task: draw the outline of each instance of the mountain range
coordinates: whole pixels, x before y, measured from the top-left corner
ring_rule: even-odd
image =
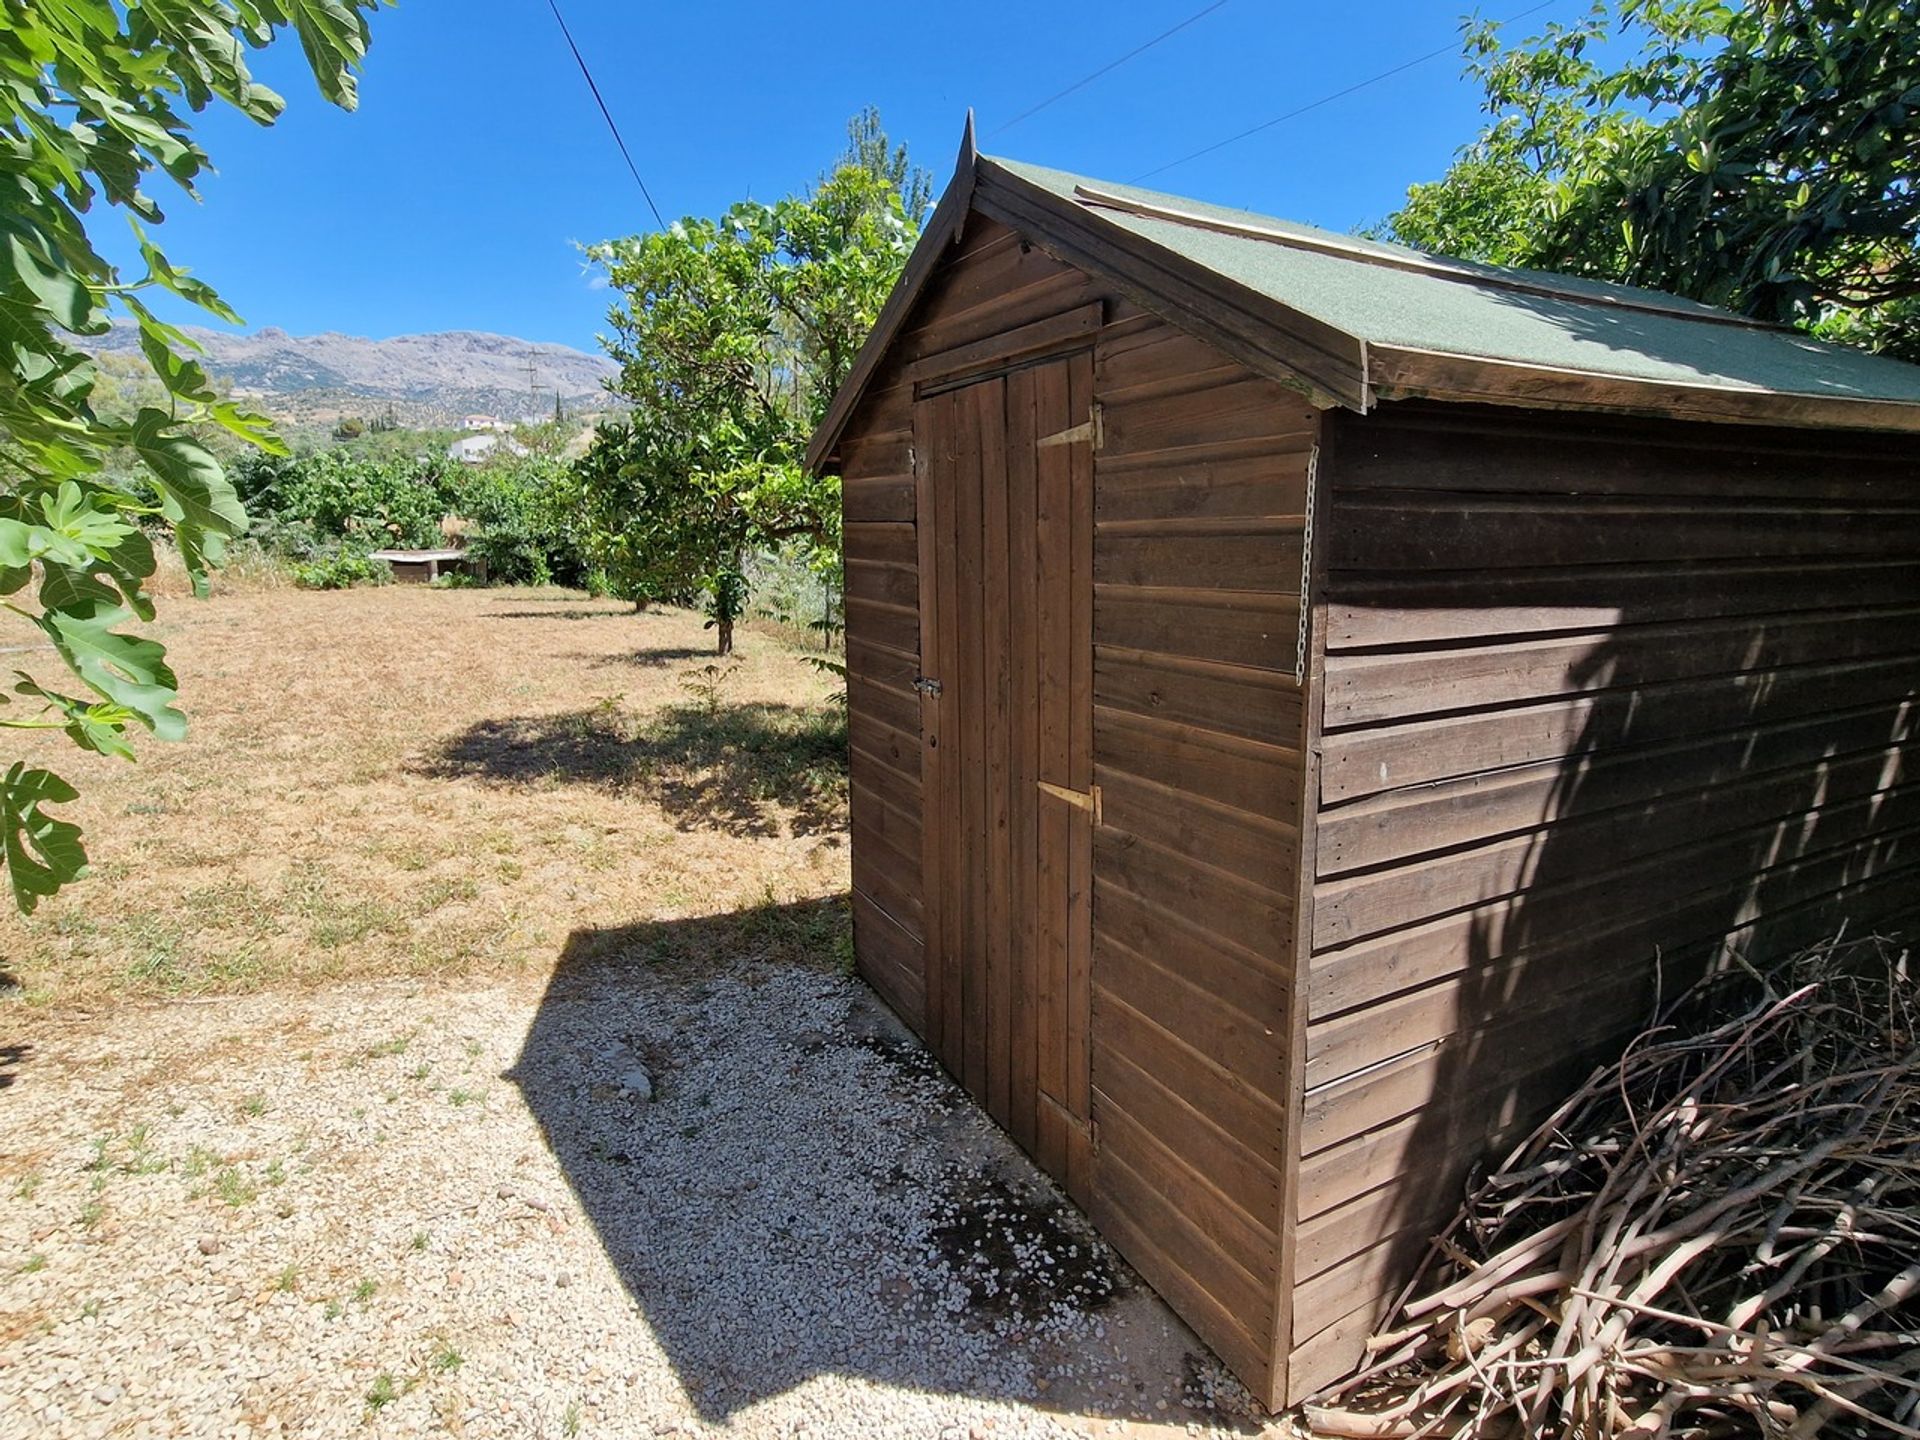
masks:
[[[273,326],[244,334],[185,326],[185,332],[205,349],[199,361],[236,394],[284,423],[326,425],[350,416],[370,418],[388,414],[407,427],[457,425],[464,414],[485,413],[516,421],[551,417],[558,397],[570,411],[601,409],[609,403],[602,383],[617,372],[608,358],[557,344],[473,331],[454,331],[371,339],[331,332],[299,337]],[[138,354],[138,331],[129,321],[95,343],[98,352]]]

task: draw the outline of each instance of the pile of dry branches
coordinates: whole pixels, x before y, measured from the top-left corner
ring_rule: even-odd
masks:
[[[1749,970],[1696,989],[1669,1024],[1644,1033],[1617,1065],[1598,1073],[1475,1190],[1372,1348],[1372,1363],[1307,1414],[1317,1431],[1344,1436],[1568,1435],[1573,1437],[1920,1435],[1920,1016],[1905,954],[1886,942],[1834,942],[1765,977]]]

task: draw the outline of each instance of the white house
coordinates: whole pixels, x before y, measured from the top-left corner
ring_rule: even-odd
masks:
[[[516,456],[526,455],[526,449],[508,436],[497,433],[484,433],[465,436],[451,443],[447,448],[447,456],[463,464],[475,465],[483,462],[503,447],[506,453]]]

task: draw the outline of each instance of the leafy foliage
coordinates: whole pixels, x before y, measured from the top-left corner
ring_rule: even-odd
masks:
[[[0,729],[59,729],[85,750],[129,758],[134,727],[174,739],[185,729],[162,645],[127,632],[155,614],[145,586],[156,565],[149,529],[171,531],[198,591],[248,519],[216,456],[196,432],[214,426],[249,444],[276,447],[265,421],[218,394],[185,335],[153,314],[142,293],[165,290],[231,322],[238,319],[207,284],[171,262],[148,234],[165,216],[143,185],[157,170],[189,193],[209,159],[193,141],[186,116],[220,99],[262,125],[276,120],[285,102],[247,72],[246,53],[291,28],[325,97],[347,108],[354,103],[354,70],[366,52],[368,0],[68,0],[58,4],[0,0],[0,595],[13,618],[38,629],[86,696],[69,695],[21,671]],[[0,852],[16,904],[27,911],[85,871],[78,829],[43,809],[76,798],[67,781],[20,761],[0,778]],[[95,408],[97,369],[78,342],[106,332],[116,311],[131,316],[159,390],[129,415]],[[86,221],[101,200],[126,212],[136,234],[143,273],[129,279],[95,250]],[[132,480],[108,461],[123,454],[137,455],[144,473]]]
[[[481,465],[468,466],[446,459],[439,446],[407,457],[404,447],[377,451],[340,447],[298,456],[251,455],[234,466],[235,487],[254,518],[254,533],[268,549],[295,563],[298,582],[316,589],[390,579],[388,568],[366,557],[379,548],[431,548],[447,544],[446,521],[463,521],[466,549],[483,563],[491,580],[506,583],[581,583],[586,569],[573,536],[572,483],[556,446],[537,441],[529,456],[502,454]]]
[[[525,459],[473,467],[460,477],[455,499],[457,513],[471,523],[465,538],[469,552],[483,562],[489,580],[500,583],[582,585],[586,578],[586,563],[574,534],[573,485],[564,461],[537,453]]]
[[[1415,187],[1388,225],[1394,237],[1424,249],[1656,287],[1910,358],[1920,354],[1920,0],[1599,0],[1585,18],[1509,48],[1484,22],[1466,30],[1473,71],[1484,85],[1489,124],[1441,180]],[[1622,40],[1631,48],[1623,63],[1607,59]]]
[[[331,542],[344,539],[360,542],[364,548],[437,546],[443,543],[441,521],[456,507],[460,467],[436,454],[417,459],[371,457],[336,449],[300,456],[249,456],[234,466],[234,481],[242,501],[257,518],[261,539],[293,558],[309,558]]]
[[[622,368],[617,387],[632,404],[628,422],[603,427],[592,451],[576,469],[582,536],[592,563],[618,593],[636,600],[705,600],[722,655],[749,600],[749,555],[796,539],[808,542],[821,569],[837,575],[840,550],[838,480],[808,475],[801,463],[807,438],[847,374],[918,234],[896,177],[913,175],[902,152],[889,149],[875,119],[850,128],[859,163],[842,164],[808,196],[737,204],[718,220],[688,218],[662,231],[591,247],[621,297],[610,313],[609,352]]]

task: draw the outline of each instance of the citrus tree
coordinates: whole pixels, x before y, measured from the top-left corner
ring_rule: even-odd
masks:
[[[239,320],[208,285],[171,262],[152,237],[165,214],[146,186],[160,175],[190,195],[209,158],[193,141],[189,118],[218,100],[267,125],[283,111],[283,99],[249,75],[247,53],[294,33],[324,97],[343,108],[355,104],[355,70],[367,51],[366,0],[0,0],[0,598],[23,643],[6,648],[49,657],[14,673],[11,696],[0,693],[0,731],[59,730],[80,750],[132,760],[137,733],[177,740],[187,726],[163,645],[138,629],[155,615],[146,586],[155,569],[155,536],[173,540],[198,592],[248,519],[214,452],[197,435],[216,426],[256,446],[279,448],[265,421],[218,395],[185,334],[157,317],[145,300],[166,290],[231,323]],[[0,753],[0,861],[16,904],[25,911],[84,873],[86,858],[78,828],[49,810],[77,794],[58,773]],[[119,316],[132,321],[164,397],[114,417],[95,407],[96,369],[85,347]],[[141,261],[127,274],[96,250],[90,224],[117,209],[133,227]],[[106,463],[114,453],[132,453],[142,464],[132,477]]]
[[[613,334],[602,341],[621,368],[615,387],[631,406],[624,424],[606,426],[577,469],[583,533],[590,557],[617,594],[636,600],[704,601],[721,655],[731,650],[733,627],[748,602],[747,557],[795,539],[809,541],[818,566],[837,572],[840,552],[838,480],[808,474],[801,463],[808,437],[850,368],[913,245],[918,226],[907,212],[883,141],[884,164],[843,163],[810,194],[770,203],[741,202],[717,220],[689,218],[660,231],[591,247],[620,298],[609,314]]]
[[[1486,126],[1439,181],[1415,186],[1388,226],[1393,236],[1423,249],[1655,287],[1910,358],[1920,358],[1920,0],[1599,0],[1586,17],[1510,47],[1488,23],[1468,26],[1468,54],[1485,91]]]

